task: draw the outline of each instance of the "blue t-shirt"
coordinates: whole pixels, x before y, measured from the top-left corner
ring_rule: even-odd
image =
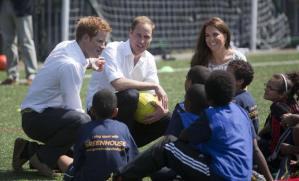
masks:
[[[117,171],[118,168],[127,164],[131,160],[138,154],[138,149],[126,125],[120,122],[114,120],[106,119],[107,120],[92,121],[82,126],[79,133],[80,134],[79,139],[75,144],[74,157],[73,168],[74,176],[73,180],[105,180],[110,177],[110,173]]]
[[[254,98],[253,97],[249,92],[244,90],[239,90],[241,91],[237,91],[233,101],[234,102],[240,106],[247,111],[250,118],[254,127],[256,133],[258,133],[259,125],[259,121],[258,114],[257,105]]]
[[[190,112],[186,112],[184,105],[184,102],[181,102],[176,105],[169,123],[168,126],[167,131],[166,129],[165,135],[173,135],[177,137],[179,136],[181,131],[185,128],[189,127],[192,123],[199,119],[199,116]]]
[[[242,181],[251,179],[252,167],[253,144],[252,133],[252,128],[250,120],[247,114],[244,110],[234,103],[233,103],[220,107],[210,107],[204,111],[208,121],[204,121],[204,119],[190,126],[187,130],[190,140],[197,148],[201,152],[211,157],[211,161],[210,168],[212,172],[226,180],[235,180]],[[211,130],[210,136],[201,136],[202,132],[209,129]],[[199,129],[193,127],[200,124]],[[206,123],[206,126],[202,126]]]

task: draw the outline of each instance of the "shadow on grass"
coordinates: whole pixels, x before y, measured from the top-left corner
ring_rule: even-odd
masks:
[[[50,180],[56,181],[54,180],[62,180],[62,176],[60,177],[61,176],[50,178],[42,176],[35,170],[25,170],[21,172],[17,172],[17,173],[10,170],[2,170],[1,168],[0,173],[0,180],[3,181],[10,180],[8,181],[17,180]]]

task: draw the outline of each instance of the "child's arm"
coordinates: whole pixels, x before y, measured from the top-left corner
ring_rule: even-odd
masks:
[[[294,114],[288,113],[287,114],[283,114],[281,118],[282,120],[281,124],[288,127],[292,127],[296,125],[297,124],[299,124],[299,116],[298,114]]]
[[[209,126],[209,123],[206,117],[202,116],[201,115],[201,119],[196,121],[193,123],[187,128],[186,128],[180,133],[179,140],[184,141],[190,142],[194,144],[198,144],[206,141],[209,140],[209,139],[211,135],[211,130]]]
[[[270,124],[265,124],[265,125],[261,130],[259,133],[259,135],[263,135],[268,133],[272,131],[271,130]]]
[[[286,143],[282,143],[280,147],[280,152],[285,155],[294,155],[299,154],[299,146],[291,145]]]
[[[253,147],[254,151],[253,149],[254,157],[255,161],[256,161],[261,172],[265,177],[267,181],[272,181],[273,179],[271,173],[269,169],[266,161],[261,151],[258,146],[257,141],[256,139],[253,139],[253,143],[254,149]]]
[[[184,127],[183,126],[181,118],[179,114],[179,112],[185,112],[181,107],[179,103],[175,106],[175,108],[173,112],[167,128],[164,134],[165,135],[173,135],[177,137],[179,137],[180,132],[182,131]]]

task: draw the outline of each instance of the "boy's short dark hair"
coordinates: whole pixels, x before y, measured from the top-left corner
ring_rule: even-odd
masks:
[[[187,110],[193,113],[198,114],[203,111],[203,109],[207,108],[208,106],[207,98],[205,90],[205,86],[202,84],[193,84],[186,92],[185,98],[185,102],[187,100],[189,102],[190,110]]]
[[[229,72],[233,73],[234,76],[236,80],[244,80],[243,84],[241,85],[243,89],[252,82],[252,81],[254,77],[254,71],[250,63],[247,62],[242,60],[234,60],[236,61],[231,61],[228,65],[227,70],[228,68]]]
[[[188,71],[186,79],[191,81],[192,84],[205,84],[205,83],[209,76],[211,72],[210,71],[207,67],[199,65],[195,65],[197,66],[194,66]]]
[[[231,101],[234,96],[235,92],[235,80],[232,74],[226,71],[222,70],[216,70],[211,73],[211,74],[206,82],[205,87],[206,92],[207,96],[207,99],[212,101],[213,106],[223,106],[227,104]]]
[[[98,118],[106,119],[111,117],[115,108],[117,108],[117,99],[116,95],[112,91],[105,89],[104,89],[95,93],[93,97],[92,104],[92,108],[94,111],[95,116]]]

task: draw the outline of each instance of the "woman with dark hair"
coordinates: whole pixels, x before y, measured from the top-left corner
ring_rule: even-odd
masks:
[[[223,20],[218,17],[213,17],[204,24],[199,34],[195,51],[191,61],[191,67],[198,65],[202,65],[208,67],[211,71],[216,70],[226,70],[228,63],[233,60],[238,59],[242,60],[247,61],[246,57],[240,52],[234,49],[230,46],[231,36],[229,29],[227,25]]]

